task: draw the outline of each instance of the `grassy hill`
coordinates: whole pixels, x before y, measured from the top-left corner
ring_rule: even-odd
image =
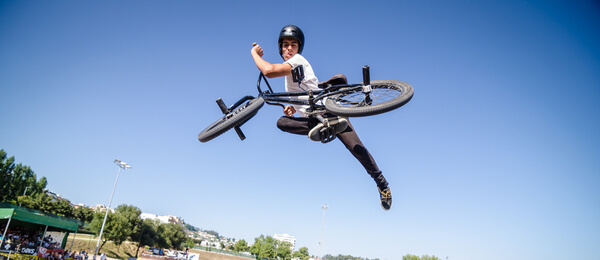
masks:
[[[97,237],[92,235],[77,234],[73,241],[73,234],[70,234],[64,249],[77,252],[85,250],[87,252],[91,260],[97,243]],[[137,247],[136,243],[126,242],[117,247],[113,242],[109,241],[102,247],[102,251],[106,253],[109,258],[124,259],[135,257]],[[193,260],[207,260],[211,259],[218,260],[247,260],[252,258],[235,256],[204,251],[204,250],[191,249],[189,253],[198,254],[199,258]],[[149,260],[166,260],[169,258],[161,257],[141,257],[145,249],[141,247],[138,253],[140,259]]]

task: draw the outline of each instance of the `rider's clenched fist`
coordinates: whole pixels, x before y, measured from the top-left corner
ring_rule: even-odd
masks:
[[[296,111],[294,107],[290,105],[286,105],[288,106],[285,106],[284,110],[284,114],[288,116],[293,116],[293,115]]]
[[[263,56],[263,49],[258,44],[254,43],[253,46],[252,50],[250,51],[253,53],[255,53],[261,57]]]

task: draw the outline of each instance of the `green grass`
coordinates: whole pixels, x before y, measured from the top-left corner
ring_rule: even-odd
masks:
[[[66,243],[65,250],[77,252],[85,250],[88,254],[90,259],[92,259],[96,246],[98,238],[96,236],[83,234],[76,234],[74,241],[73,238],[74,234],[70,234]],[[137,244],[129,242],[125,242],[118,246],[109,240],[102,248],[100,252],[105,252],[107,256],[111,258],[126,259],[130,257],[136,257],[135,252],[136,254]],[[137,254],[141,254],[146,248],[142,247]]]

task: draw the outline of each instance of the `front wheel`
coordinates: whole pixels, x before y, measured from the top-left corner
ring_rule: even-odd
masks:
[[[199,142],[206,142],[211,140],[215,138],[234,127],[239,126],[243,124],[254,116],[263,105],[264,101],[262,97],[258,97],[244,103],[225,115],[214,123],[209,126],[198,135]]]
[[[400,107],[410,101],[413,96],[413,89],[411,85],[405,82],[396,80],[374,80],[370,82],[371,84],[371,93],[365,93],[360,89],[349,91],[343,91],[325,99],[324,105],[327,110],[332,113],[340,116],[355,117],[369,116],[384,113]]]

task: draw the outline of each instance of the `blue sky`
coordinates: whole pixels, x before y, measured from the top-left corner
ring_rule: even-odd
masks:
[[[341,254],[384,259],[399,259],[406,254],[427,254],[449,259],[594,259],[600,255],[600,188],[600,104],[600,5],[594,1],[347,1],[211,1],[1,1],[0,6],[0,147],[49,180],[48,188],[78,204],[107,204],[118,171],[112,160],[119,158],[134,167],[121,174],[112,205],[131,204],[148,213],[176,215],[199,228],[217,230],[221,235],[251,241],[262,234],[289,233],[297,238],[297,247],[307,246],[311,254],[318,254],[322,214],[321,205],[327,203],[322,254]],[[197,142],[196,135],[221,114],[214,100],[221,96],[228,105],[245,95],[256,93],[257,70],[250,55],[251,42],[261,43],[268,61],[281,63],[276,44],[278,32],[285,24],[296,24],[304,30],[307,41],[304,52],[321,81],[337,73],[346,74],[350,82],[361,82],[361,65],[371,65],[371,79],[397,79],[411,83],[416,91],[413,100],[400,109],[382,115],[352,119],[353,124],[390,183],[394,201],[390,212],[381,209],[375,184],[339,141],[325,145],[279,131],[274,124],[282,113],[279,107],[266,106],[242,128],[248,138],[241,142],[233,131],[207,143]],[[282,91],[283,79],[272,79],[270,84]]]

